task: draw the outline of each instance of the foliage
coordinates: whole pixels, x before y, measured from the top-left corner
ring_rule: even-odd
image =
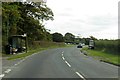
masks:
[[[93,36],[90,36],[90,39],[95,40],[96,40],[98,39]]]
[[[75,39],[75,36],[71,33],[66,33],[64,37],[66,43],[73,43]]]
[[[98,50],[100,50],[104,52],[108,52],[112,54],[120,55],[120,40],[96,40],[95,43],[95,48]]]
[[[3,38],[2,44],[3,44],[2,48],[4,48],[5,45],[8,44],[8,37],[12,35],[21,35],[25,33],[27,33],[28,39],[28,43],[32,42],[30,41],[38,40],[42,40],[51,41],[52,38],[50,33],[44,28],[43,21],[46,20],[51,20],[49,19],[53,20],[53,14],[51,10],[52,9],[50,9],[45,5],[47,4],[41,3],[35,3],[33,2],[29,3],[25,2],[27,3],[15,2],[3,2],[2,7],[2,40]]]
[[[87,55],[90,56],[91,56],[102,61],[105,61],[116,65],[120,65],[120,61],[119,63],[118,59],[120,56],[120,55],[116,55],[108,53],[109,52],[105,52],[98,50],[93,50],[89,49],[86,47],[85,47],[81,50],[84,51],[82,52],[87,51]]]
[[[52,36],[54,42],[64,42],[64,39],[62,34],[60,33],[53,33]]]
[[[25,3],[21,2],[3,2],[2,5],[2,32],[3,46],[7,44],[8,42],[8,37],[10,37],[12,35],[24,35],[22,34],[26,33],[28,37],[28,40],[29,42],[37,40],[41,40],[50,41],[52,40],[52,36],[51,35],[45,28],[43,24],[44,21],[49,20],[53,20],[53,15],[54,17],[52,10],[50,8],[49,9],[45,3],[40,2],[34,3],[36,2],[23,2]]]

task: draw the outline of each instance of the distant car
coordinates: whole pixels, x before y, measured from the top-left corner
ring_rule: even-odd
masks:
[[[76,47],[78,48],[82,48],[82,45],[80,44]]]

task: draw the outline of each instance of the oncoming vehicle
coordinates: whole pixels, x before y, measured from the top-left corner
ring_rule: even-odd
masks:
[[[95,45],[95,44],[94,40],[90,40],[89,43],[89,47],[90,49],[94,49]]]
[[[82,44],[81,43],[76,47],[78,48],[82,48]]]

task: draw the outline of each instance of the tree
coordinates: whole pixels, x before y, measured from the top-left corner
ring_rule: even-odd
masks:
[[[2,22],[3,26],[2,29],[3,29],[2,31],[4,36],[7,35],[7,36],[16,35],[21,35],[25,33],[27,33],[29,39],[34,40],[44,40],[48,39],[46,38],[48,34],[48,33],[45,28],[43,24],[44,21],[49,20],[53,20],[53,15],[54,17],[52,10],[50,8],[49,9],[45,3],[40,2],[34,3],[36,2],[23,2],[25,3],[21,2],[3,2],[2,7]]]
[[[75,36],[71,33],[66,33],[64,37],[65,41],[65,42],[69,43],[73,43],[75,38]]]
[[[19,11],[18,10],[19,6],[15,4],[11,4],[10,2],[2,2],[2,40],[3,38],[2,42],[4,46],[5,45],[8,43],[8,38],[9,36],[17,34],[17,24],[20,18],[21,18],[20,15]]]
[[[60,33],[53,33],[52,36],[53,41],[56,42],[64,42],[64,39],[62,34]]]
[[[46,20],[53,20],[53,15],[54,17],[53,13],[51,9],[47,7],[45,3],[37,2],[38,3],[32,2],[25,2],[25,3],[20,5],[21,7],[19,8],[22,18],[24,19],[19,22],[21,23],[18,23],[20,28],[19,32],[23,33],[27,33],[30,39],[33,40],[46,40],[46,34],[47,36],[46,32],[47,32],[45,28],[44,27],[43,22]],[[26,24],[27,23],[29,24]],[[35,36],[36,35],[38,36]]]
[[[53,15],[54,17],[52,10],[49,8],[48,8],[46,4],[41,2],[35,2],[37,3],[33,2],[2,2],[2,43],[4,47],[8,42],[8,37],[12,36],[13,35],[23,35],[25,33],[27,34],[28,42],[29,43],[31,43],[31,41],[40,40],[47,40],[47,41],[52,39],[51,35],[45,28],[43,24],[44,21],[49,20],[53,20]]]
[[[95,40],[96,40],[98,39],[92,36],[90,36],[90,39]]]

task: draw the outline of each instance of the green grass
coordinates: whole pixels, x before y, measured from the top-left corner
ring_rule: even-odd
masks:
[[[35,53],[45,50],[55,48],[68,47],[67,45],[52,45],[48,47],[42,47],[44,48],[40,47],[35,49],[36,48],[29,50],[29,52],[21,54],[13,55],[6,55],[8,58],[8,60],[12,60],[20,58],[24,58]]]
[[[89,57],[90,56],[91,56],[97,59],[109,62],[115,64],[120,65],[119,60],[118,62],[118,57],[120,57],[120,56],[112,54],[106,52],[95,50],[91,50],[86,47],[87,48],[83,48],[83,51],[87,51]]]
[[[8,60],[12,60],[20,58],[25,58],[27,56],[31,55],[35,53],[46,49],[47,48],[37,48],[39,49],[31,50],[29,52],[21,54],[13,55],[11,55],[8,59]]]

